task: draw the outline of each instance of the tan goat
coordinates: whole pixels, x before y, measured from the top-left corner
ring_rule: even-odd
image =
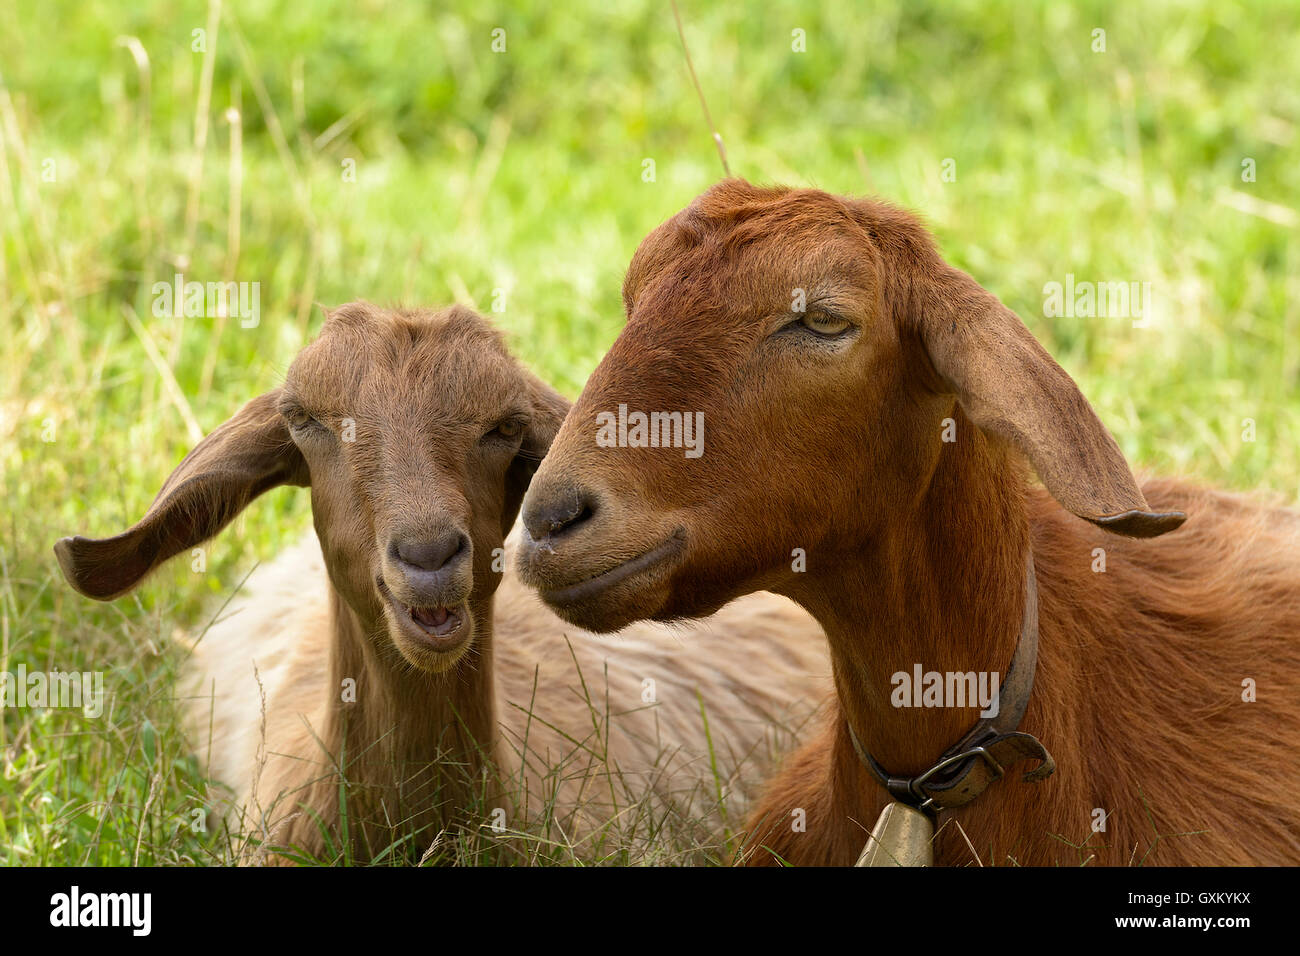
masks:
[[[701,838],[717,836],[719,814],[744,805],[746,783],[759,778],[777,748],[829,686],[822,634],[810,617],[774,595],[759,595],[689,633],[643,624],[610,641],[567,627],[516,581],[499,573],[507,562],[503,546],[529,479],[565,414],[568,403],[512,360],[495,330],[470,310],[395,311],[355,303],[333,311],[321,334],[293,363],[284,385],[254,400],[200,443],[171,475],[143,520],[116,538],[64,538],[55,548],[66,577],[82,593],[105,601],[127,592],[158,564],[214,535],[257,495],[279,484],[310,485],[316,535],[252,574],[246,591],[198,642],[189,721],[214,777],[233,787],[257,859],[338,857],[347,831],[352,858],[365,861],[423,850],[443,826],[522,826],[541,813],[566,840],[598,839],[618,811],[634,805],[668,816]],[[751,680],[728,663],[738,646],[753,663]],[[506,819],[475,817],[498,807]],[[636,851],[657,859],[655,846]]]

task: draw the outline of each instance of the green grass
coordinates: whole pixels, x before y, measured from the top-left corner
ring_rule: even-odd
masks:
[[[100,606],[72,594],[59,576],[50,545],[64,533],[114,533],[138,518],[193,437],[275,382],[321,320],[313,305],[360,298],[432,305],[458,300],[493,313],[526,363],[573,396],[621,326],[621,274],[640,238],[719,177],[667,4],[580,2],[519,12],[510,4],[229,4],[203,54],[191,52],[192,31],[208,25],[203,2],[0,2],[0,459],[5,510],[0,516],[0,668],[105,670],[111,704],[97,721],[66,711],[6,710],[0,717],[0,859],[18,864],[207,862],[227,858],[219,836],[190,829],[206,783],[177,727],[173,682],[182,657],[173,632],[203,625],[204,609],[309,524],[307,496],[286,490],[267,495],[211,546],[206,575],[168,567],[128,599]],[[1076,378],[1136,465],[1296,500],[1300,459],[1300,251],[1300,11],[1294,4],[779,2],[748,7],[683,0],[687,38],[736,175],[889,197],[924,213],[949,257],[1002,297]],[[190,279],[261,282],[261,324],[153,318],[150,286],[180,270]],[[1151,282],[1159,308],[1147,329],[1126,320],[1044,318],[1042,287],[1071,273],[1079,280]],[[204,150],[194,148],[207,63],[212,68]],[[465,864],[494,858],[465,842],[445,857]],[[491,52],[493,28],[506,29],[507,52]],[[791,52],[793,29],[805,30],[807,53]],[[1106,29],[1106,53],[1092,52],[1092,30]],[[956,181],[940,177],[945,158],[956,160]],[[1256,181],[1242,182],[1244,159],[1255,160]],[[642,181],[644,159],[655,160],[655,182]]]

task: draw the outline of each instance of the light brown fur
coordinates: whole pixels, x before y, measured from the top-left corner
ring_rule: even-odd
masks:
[[[426,677],[422,691],[396,715],[353,709],[368,724],[352,733],[359,742],[408,732],[410,714],[435,713],[419,723],[434,728],[418,748],[426,761],[444,766],[447,784],[461,787],[491,764],[503,774],[502,793],[512,831],[553,800],[557,837],[584,853],[617,810],[654,797],[657,811],[677,814],[679,830],[716,847],[721,825],[699,699],[705,700],[729,820],[740,819],[778,755],[795,739],[830,686],[829,667],[816,625],[790,601],[765,593],[736,602],[712,618],[687,628],[637,623],[614,635],[595,635],[564,624],[513,576],[506,575],[493,598],[492,630],[474,638],[495,648],[487,682],[475,680],[481,663]],[[228,787],[233,828],[261,837],[306,805],[338,832],[337,778],[327,757],[341,750],[333,672],[345,666],[335,655],[318,652],[347,640],[331,633],[327,570],[313,534],[251,573],[241,593],[198,640],[185,685],[187,727],[208,775]],[[388,807],[442,806],[425,824],[477,823],[456,806],[457,793],[404,795],[393,785],[380,797]],[[481,709],[484,695],[498,722],[485,748],[455,736],[456,715]],[[762,666],[738,679],[724,666],[737,638]],[[313,825],[293,834],[282,830],[273,842],[306,841],[307,848],[320,853],[319,828]],[[642,704],[643,680],[655,680],[655,706]],[[636,847],[649,860],[670,860],[667,849]],[[347,776],[361,785],[366,769],[355,765]],[[383,772],[377,780],[395,784],[399,774]],[[809,639],[790,643],[790,634],[807,634]],[[251,844],[248,859],[265,859]]]
[[[310,484],[317,535],[253,574],[247,590],[197,642],[187,719],[202,758],[233,791],[236,815],[252,836],[247,860],[340,855],[346,827],[354,860],[381,859],[394,840],[415,837],[388,858],[421,851],[446,827],[484,827],[471,813],[501,806],[512,831],[549,807],[556,835],[582,848],[622,809],[648,797],[716,840],[721,813],[744,803],[746,780],[761,770],[824,692],[827,669],[817,624],[783,598],[765,594],[680,637],[696,654],[682,655],[664,628],[640,625],[609,642],[564,626],[516,582],[502,577],[503,544],[526,484],[568,407],[565,401],[515,363],[490,325],[468,310],[404,311],[354,304],[334,311],[320,337],[295,360],[283,387],[256,399],[187,455],[141,523],[112,539],[67,538],[56,547],[65,574],[82,592],[105,600],[130,589],[157,564],[215,534],[256,495],[280,483]],[[439,645],[405,617],[408,605],[455,610],[469,627],[460,642]],[[397,548],[438,534],[464,537],[461,551],[435,572],[402,563]],[[741,641],[763,666],[739,679],[716,658]],[[697,692],[706,705],[723,792],[719,808]],[[642,699],[646,679],[655,680],[654,703]]]

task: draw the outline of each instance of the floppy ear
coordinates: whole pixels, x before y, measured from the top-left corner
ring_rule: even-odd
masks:
[[[237,414],[202,440],[185,458],[167,480],[145,516],[133,528],[111,538],[93,539],[79,536],[63,538],[53,546],[65,578],[79,593],[100,600],[111,600],[129,591],[161,562],[215,535],[258,495],[279,484],[309,485],[309,470],[276,409],[278,389],[250,401]]]
[[[943,264],[936,274],[918,285],[922,337],[936,371],[956,394],[967,416],[980,427],[1009,441],[1027,455],[1048,491],[1069,511],[1109,531],[1133,537],[1154,537],[1178,528],[1187,517],[1181,512],[1151,512],[1120,450],[1072,379],[1048,354],[1011,310],[962,271]]]
[[[505,504],[502,514],[503,533],[508,535],[532,478],[549,449],[567,414],[571,403],[548,385],[525,370],[532,401],[532,418],[520,448],[507,473],[505,489]]]

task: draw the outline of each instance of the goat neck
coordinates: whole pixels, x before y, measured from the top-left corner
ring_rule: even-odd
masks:
[[[1029,540],[1022,479],[1008,449],[981,435],[952,409],[966,443],[943,444],[927,486],[912,500],[884,510],[887,516],[865,541],[845,534],[789,593],[814,614],[828,635],[839,705],[868,751],[893,774],[908,775],[924,771],[977,720],[979,707],[895,707],[890,698],[899,671],[911,678],[916,664],[925,672],[986,672],[1003,676],[1015,650],[1024,611],[1024,559]]]
[[[469,599],[475,621],[474,645],[453,670],[438,675],[413,668],[388,645],[370,638],[383,630],[382,620],[364,621],[360,615],[331,588],[331,619],[336,635],[328,692],[331,696],[327,740],[345,755],[349,780],[387,780],[402,802],[422,803],[420,789],[438,785],[447,799],[496,762],[496,706],[492,664],[492,597]],[[355,697],[346,699],[342,691],[347,680],[355,680]]]

